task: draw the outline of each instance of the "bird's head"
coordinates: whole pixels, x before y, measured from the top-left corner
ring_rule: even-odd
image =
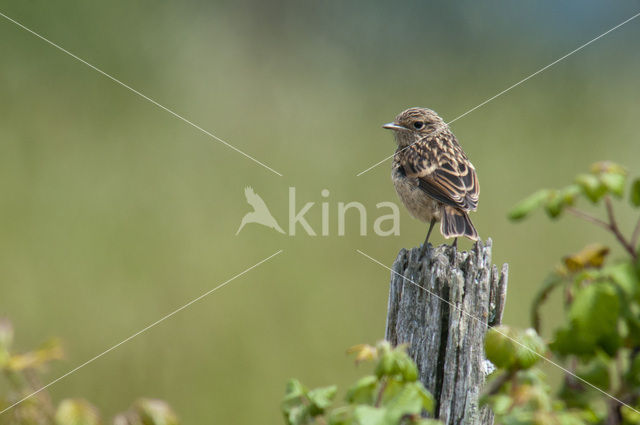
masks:
[[[394,121],[383,125],[383,128],[393,130],[399,147],[403,148],[418,141],[418,140],[431,133],[447,128],[447,126],[443,119],[434,111],[426,108],[415,107],[407,109],[398,115]]]

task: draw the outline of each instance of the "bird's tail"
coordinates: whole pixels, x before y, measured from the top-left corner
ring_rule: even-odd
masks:
[[[448,206],[443,207],[443,215],[441,223],[441,232],[444,237],[448,238],[464,236],[474,241],[478,239],[478,234],[467,213],[459,209]]]

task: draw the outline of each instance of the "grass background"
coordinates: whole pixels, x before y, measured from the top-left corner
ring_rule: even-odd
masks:
[[[52,335],[63,339],[68,356],[45,374],[51,380],[281,248],[285,253],[50,388],[54,399],[82,396],[92,400],[107,416],[126,408],[133,399],[143,395],[168,399],[185,423],[281,423],[278,404],[287,378],[295,376],[311,386],[338,383],[343,388],[360,373],[344,355],[346,347],[383,338],[389,272],[356,253],[357,248],[390,265],[400,248],[420,244],[427,229],[402,210],[400,237],[359,236],[357,220],[348,220],[346,237],[337,237],[337,202],[361,201],[370,211],[368,230],[372,230],[376,202],[397,201],[389,177],[389,161],[358,178],[356,174],[393,152],[393,138],[379,127],[408,106],[429,106],[450,120],[639,11],[638,0],[609,4],[593,1],[515,3],[503,1],[422,2],[194,1],[175,3],[115,0],[110,2],[3,0],[1,11],[283,173],[279,178],[7,21],[0,20],[0,314],[15,321],[18,348],[28,349]],[[633,175],[639,175],[640,140],[637,131],[640,89],[640,21],[634,21],[452,125],[453,129],[478,170],[482,188],[480,208],[472,217],[482,236],[494,239],[494,262],[510,262],[510,284],[505,323],[528,326],[528,305],[545,275],[562,255],[596,239],[611,242],[602,231],[565,218],[552,224],[541,215],[516,226],[505,219],[510,206],[539,187],[562,186],[596,160],[609,159],[628,165]],[[321,189],[330,189],[331,236],[285,236],[253,224],[234,236],[241,218],[248,210],[242,190],[250,184],[263,197],[283,227],[288,213],[288,187],[296,186],[299,203],[316,202],[307,218],[319,232]],[[551,304],[544,319],[550,328],[562,318],[559,304]],[[621,225],[629,231],[635,217],[622,214]]]

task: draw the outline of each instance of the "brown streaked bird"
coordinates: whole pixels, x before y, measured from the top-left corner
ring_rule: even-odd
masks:
[[[475,169],[444,120],[433,111],[426,108],[410,108],[399,114],[394,122],[383,125],[383,128],[393,130],[397,146],[392,165],[392,180],[399,197],[413,217],[430,224],[421,252],[425,252],[431,232],[435,223],[441,220],[440,231],[445,238],[454,238],[453,246],[457,245],[457,237],[464,236],[474,241],[478,239],[478,234],[467,213],[477,209],[480,187]]]

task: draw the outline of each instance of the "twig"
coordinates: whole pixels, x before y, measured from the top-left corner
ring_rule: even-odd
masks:
[[[620,405],[610,399],[607,403],[607,408],[608,412],[606,420],[606,425],[618,425],[622,423],[622,418],[620,410]]]
[[[400,419],[399,424],[403,424],[406,420],[411,421],[411,423],[417,422],[420,418],[420,416],[416,414],[404,414]]]
[[[632,247],[637,247],[638,243],[638,239],[640,236],[640,219],[639,219],[636,225],[630,241]]]
[[[609,223],[594,216],[572,207],[567,207],[566,211],[576,216],[606,229],[613,233],[616,238],[624,248],[631,256],[635,261],[637,258],[637,254],[632,244],[626,241],[618,226],[614,216],[610,196],[605,196],[605,203],[609,219]],[[640,229],[640,221],[638,226]]]
[[[512,370],[503,372],[492,381],[490,386],[485,390],[485,395],[489,396],[497,394],[504,384],[513,379],[516,373]]]
[[[375,407],[379,407],[382,401],[383,394],[387,386],[389,380],[385,379],[381,382],[380,388],[378,392],[375,404]]]
[[[587,221],[600,226],[606,229],[611,230],[611,226],[606,222],[600,219],[582,211],[571,207],[566,207],[566,211],[574,215]]]
[[[620,231],[614,216],[612,203],[611,202],[611,198],[607,195],[605,198],[605,203],[610,223],[610,229],[615,236],[618,240],[629,253],[635,261],[637,255],[633,246],[628,242],[626,241],[624,237]]]

